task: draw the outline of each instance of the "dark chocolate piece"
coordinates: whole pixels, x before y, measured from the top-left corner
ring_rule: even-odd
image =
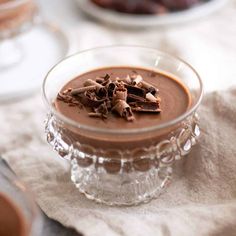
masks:
[[[144,99],[146,94],[144,89],[134,86],[126,84],[125,85],[126,89],[127,88],[129,94],[133,94],[137,96],[143,97],[144,97]]]
[[[151,92],[154,96],[158,94],[159,90],[152,85],[144,81],[142,81],[141,84],[142,88],[143,88],[147,90],[149,91],[147,92]]]
[[[145,102],[145,98],[132,94],[128,94],[127,99],[128,103],[133,102],[140,101]]]
[[[159,113],[161,112],[161,110],[159,104],[160,103],[154,102],[133,102],[131,103],[130,104],[130,105],[132,109],[132,111],[141,112]]]

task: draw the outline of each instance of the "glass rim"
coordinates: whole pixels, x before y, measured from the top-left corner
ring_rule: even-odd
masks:
[[[57,117],[64,122],[77,128],[94,132],[112,134],[118,134],[143,133],[156,130],[160,130],[177,124],[184,120],[194,112],[199,106],[202,100],[203,96],[203,83],[201,78],[197,71],[188,63],[184,60],[178,57],[154,48],[150,47],[143,46],[123,45],[111,45],[109,46],[97,47],[84,50],[80,51],[68,56],[60,61],[52,67],[46,75],[43,81],[42,88],[42,94],[44,102],[51,112]],[[125,129],[111,129],[99,128],[82,124],[73,120],[58,112],[52,104],[47,97],[46,92],[46,84],[53,70],[59,66],[65,61],[76,56],[86,53],[95,51],[99,50],[108,49],[110,48],[127,48],[152,50],[157,53],[173,60],[179,61],[188,67],[195,75],[199,83],[200,87],[200,96],[198,96],[196,104],[188,110],[176,118],[163,123],[145,128]]]
[[[19,6],[30,1],[31,0],[13,0],[15,1],[11,1],[3,3],[0,4],[0,12],[2,11],[11,9]]]

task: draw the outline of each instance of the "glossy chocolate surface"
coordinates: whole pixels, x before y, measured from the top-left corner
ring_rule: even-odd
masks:
[[[77,106],[70,106],[66,103],[57,99],[55,102],[56,109],[67,117],[81,124],[107,129],[131,129],[142,128],[159,125],[176,118],[185,112],[186,112],[191,102],[189,93],[186,87],[180,82],[175,79],[164,74],[140,68],[118,67],[114,68],[104,68],[97,70],[91,71],[85,74],[79,76],[68,83],[62,88],[61,92],[69,88],[73,88],[82,87],[84,82],[89,79],[95,80],[98,77],[105,76],[106,74],[110,75],[111,79],[120,78],[124,78],[128,75],[133,76],[131,75],[137,74],[142,76],[144,80],[159,89],[159,96],[161,99],[161,108],[162,112],[160,114],[152,113],[144,113],[134,112],[135,116],[135,120],[131,122],[128,122],[114,113],[108,115],[107,119],[92,118],[88,116],[90,110],[86,107],[81,108]]]

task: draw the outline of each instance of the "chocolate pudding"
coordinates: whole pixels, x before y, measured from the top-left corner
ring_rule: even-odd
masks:
[[[10,199],[6,196],[1,193],[0,194],[0,236],[28,236],[26,224],[22,215],[20,211]]]
[[[35,12],[35,7],[36,9],[34,2],[31,0],[22,1],[16,0],[0,0],[0,32],[11,31],[15,31],[22,27],[23,27],[23,25],[31,21],[33,17]]]
[[[80,141],[80,143],[90,145],[96,148],[105,148],[121,150],[126,150],[132,148],[154,145],[168,136],[172,130],[176,130],[180,124],[174,125],[164,129],[152,129],[152,127],[163,124],[180,116],[186,112],[191,105],[191,97],[187,87],[177,79],[161,72],[149,70],[144,68],[126,67],[111,67],[90,71],[75,78],[65,84],[59,93],[54,105],[57,111],[78,124],[84,125],[90,127],[104,129],[104,132],[91,131],[77,128],[72,125],[65,124],[66,131],[61,135],[67,136],[72,142]],[[103,91],[104,87],[108,88],[111,83],[112,91],[107,90]],[[127,131],[126,134],[119,133],[120,130]],[[113,130],[113,134],[105,132]],[[149,128],[148,131],[143,130]],[[115,100],[120,96],[117,101]]]

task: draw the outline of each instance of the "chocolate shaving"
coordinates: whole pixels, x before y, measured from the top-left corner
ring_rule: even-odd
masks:
[[[143,97],[144,97],[144,99],[146,94],[144,89],[134,86],[126,84],[125,85],[126,89],[127,88],[129,94],[133,94],[137,96]]]
[[[112,109],[113,112],[113,110],[115,111],[122,117],[123,117],[128,121],[133,121],[135,119],[132,112],[131,107],[123,100],[118,100],[115,105]]]
[[[127,90],[122,83],[120,83],[117,88],[114,92],[113,97],[113,103],[116,104],[116,101],[121,100],[126,101],[127,99]]]
[[[111,75],[107,74],[103,77],[101,77],[102,81],[101,85],[102,84],[104,86],[105,86],[111,82],[110,80],[110,76]]]
[[[148,101],[155,102],[160,102],[160,98],[155,97],[151,92],[149,92],[146,94],[146,98]]]
[[[140,84],[143,80],[143,78],[139,75],[135,76],[135,77],[132,81],[132,85],[136,85]]]
[[[110,97],[112,97],[115,89],[116,88],[116,84],[113,82],[109,82],[111,83],[107,84],[107,89],[109,98]]]
[[[110,79],[110,75],[108,74],[107,73],[104,77],[100,77],[104,79],[104,81],[106,81]]]
[[[103,86],[95,81],[90,79],[89,79],[85,81],[84,84],[85,87],[90,86],[97,86],[97,88],[102,88]]]
[[[145,98],[132,94],[128,94],[127,98],[128,104],[129,102],[133,102],[140,101],[145,102]]]
[[[127,84],[131,84],[132,82],[132,80],[130,76],[128,74],[126,78],[121,78],[123,79],[119,78],[117,78],[115,79],[119,82],[123,82]]]
[[[86,92],[81,96],[79,96],[81,102],[84,106],[88,106],[94,108],[92,107],[97,107],[105,101],[106,101],[106,98],[101,99],[97,98],[96,94],[97,93],[88,91]]]
[[[91,117],[98,118],[102,118],[107,119],[107,116],[100,113],[97,113],[91,112],[87,114]]]
[[[96,85],[93,85],[89,86],[80,88],[76,88],[72,90],[71,91],[71,95],[73,96],[77,96],[75,95],[81,94],[88,91],[92,91],[96,90],[97,86]]]
[[[101,115],[107,116],[108,114],[108,110],[107,105],[104,101],[104,103],[102,103],[99,107],[94,109],[95,112],[98,113],[103,114]]]
[[[132,111],[138,112],[161,113],[160,105],[161,99],[157,96],[159,90],[152,85],[144,81],[141,75],[136,74],[131,76],[131,78],[128,74],[126,78],[119,79],[121,78],[112,79],[108,73],[103,77],[99,77],[94,80],[89,79],[84,82],[83,87],[73,89],[69,88],[58,94],[57,99],[66,103],[70,106],[77,106],[82,109],[83,105],[91,108],[91,112],[88,112],[88,116],[96,118],[107,119],[110,112],[116,112],[119,116],[124,118],[128,121],[135,121],[135,118]]]
[[[142,88],[143,88],[147,90],[148,90],[148,92],[152,93],[154,96],[158,94],[159,90],[152,85],[144,81],[142,81],[141,84],[142,84]]]
[[[160,103],[154,102],[133,102],[131,103],[130,104],[130,105],[132,109],[132,111],[141,112],[159,113],[161,112],[161,110],[159,104]]]
[[[57,98],[58,100],[68,104],[70,106],[77,106],[82,109],[83,107],[82,103],[75,98],[70,95],[70,91],[72,91],[68,89],[68,90],[63,91],[63,93],[58,93]]]
[[[104,82],[103,78],[97,78],[96,81],[97,83],[102,84]]]
[[[97,89],[97,94],[99,98],[106,98],[108,94],[108,92],[106,88],[104,87]]]

